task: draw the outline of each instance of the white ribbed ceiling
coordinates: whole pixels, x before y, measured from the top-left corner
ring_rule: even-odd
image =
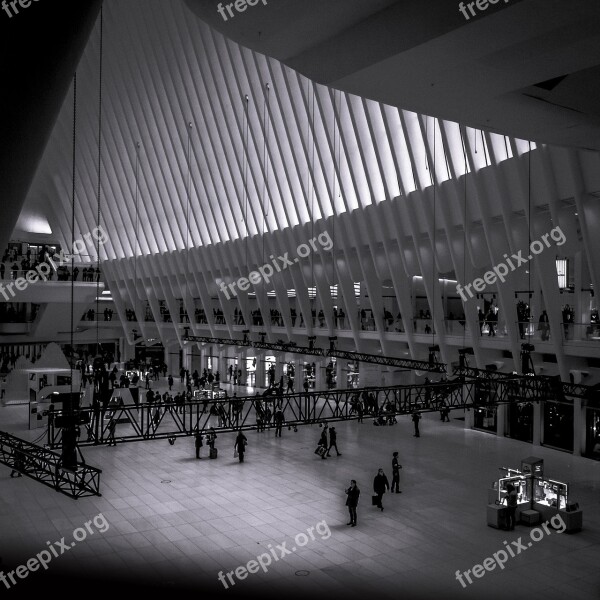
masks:
[[[104,0],[101,222],[110,235],[100,258],[111,259],[160,253],[218,243],[291,227],[383,201],[431,184],[434,176],[426,154],[434,163],[438,183],[463,174],[450,172],[446,152],[462,158],[464,142],[477,151],[475,169],[491,164],[483,134],[467,128],[464,141],[458,124],[428,118],[317,85],[277,62],[236,45],[201,22],[180,0]],[[76,239],[94,228],[97,220],[98,128],[100,29],[97,23],[77,73]],[[29,214],[46,214],[54,233],[66,240],[71,240],[71,218],[73,91],[66,100],[25,205]],[[512,157],[511,146],[503,136],[490,134],[496,155],[501,160]],[[518,152],[527,152],[529,143],[517,141]]]

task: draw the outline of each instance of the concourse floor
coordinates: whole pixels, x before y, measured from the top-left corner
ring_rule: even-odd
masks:
[[[453,413],[451,423],[442,423],[436,413],[421,420],[421,438],[415,438],[409,417],[401,417],[394,427],[374,427],[370,419],[335,423],[341,455],[322,460],[313,453],[322,430],[317,426],[303,426],[296,432],[285,428],[280,439],[272,431],[247,433],[248,449],[243,465],[233,456],[234,434],[218,436],[218,460],[208,460],[208,447],[202,448],[201,460],[195,460],[193,439],[178,439],[173,446],[162,440],[83,449],[87,463],[102,469],[101,497],[74,501],[27,478],[9,478],[10,470],[0,465],[0,568],[6,573],[47,548],[47,542],[74,540],[74,531],[101,513],[109,526],[104,533],[96,530],[48,565],[48,571],[31,572],[10,589],[6,597],[30,586],[75,580],[87,588],[72,595],[92,597],[94,591],[163,588],[214,597],[361,597],[376,594],[378,598],[473,598],[525,600],[589,600],[600,597],[600,463],[463,428],[462,414]],[[571,496],[584,510],[584,530],[574,534],[551,532],[506,561],[503,569],[496,568],[462,588],[455,573],[470,570],[521,537],[526,546],[532,529],[519,524],[513,532],[500,531],[486,526],[487,491],[502,466],[519,467],[521,458],[534,455],[545,459],[546,475],[571,484]],[[384,512],[371,505],[372,483],[378,467],[383,467],[391,483],[391,459],[393,450],[400,452],[402,494],[384,494]],[[0,429],[34,440],[41,432],[26,432],[27,407],[0,407]],[[354,478],[361,490],[357,528],[349,527],[344,490]],[[274,557],[266,572],[251,573],[232,584],[225,575],[268,553]],[[291,553],[281,557],[283,542]],[[217,579],[221,571],[227,587]]]

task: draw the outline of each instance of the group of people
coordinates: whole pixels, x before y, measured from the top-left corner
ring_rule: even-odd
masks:
[[[335,448],[337,456],[342,456],[337,446],[337,433],[334,427],[329,428],[325,422],[315,453],[320,455],[323,460],[330,456],[331,448]],[[329,435],[329,441],[328,438],[328,433]]]
[[[398,456],[399,452],[393,452],[392,465],[392,481],[391,488],[387,477],[384,472],[383,468],[379,468],[373,480],[373,491],[372,504],[383,511],[383,497],[386,492],[391,490],[392,493],[402,493],[399,488],[400,478],[400,470],[402,466],[399,461]],[[346,502],[349,511],[350,521],[346,524],[353,527],[357,525],[357,509],[359,501],[360,493],[356,480],[352,479],[349,486],[345,491],[347,497]]]

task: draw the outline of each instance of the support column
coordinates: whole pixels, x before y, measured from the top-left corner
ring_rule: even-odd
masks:
[[[326,365],[323,360],[323,359],[319,357],[315,357],[314,361],[316,365],[315,374],[315,386],[316,390],[322,390],[326,389],[326,380],[325,369]]]
[[[188,343],[183,345],[183,368],[193,373],[192,364],[192,354],[196,345],[196,344],[192,343]]]
[[[506,418],[507,410],[507,406],[503,404],[497,406],[496,423],[496,435],[500,437],[504,437],[505,433]]]
[[[573,407],[574,414],[573,415],[573,456],[581,456],[585,449],[585,412],[582,408],[582,398],[574,398]]]
[[[542,412],[542,404],[534,401],[533,406],[533,442],[532,442],[534,446],[540,446],[543,440],[543,434],[542,429],[543,425]]]
[[[343,367],[344,364],[342,359],[337,359],[336,364],[336,383],[337,389],[345,389],[349,386],[347,386],[346,374]]]
[[[165,348],[165,362],[167,366],[167,371],[175,378],[179,376],[179,346],[176,346],[172,348]]]
[[[257,351],[256,354],[257,365],[256,376],[256,387],[262,388],[266,388],[267,386],[265,374],[265,362],[264,364],[265,354],[261,351]]]

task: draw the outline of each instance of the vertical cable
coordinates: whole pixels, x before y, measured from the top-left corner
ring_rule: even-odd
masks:
[[[185,248],[187,259],[187,266],[186,289],[189,297],[190,293],[190,284],[189,282],[191,277],[190,264],[190,259],[191,249],[189,244],[190,224],[191,185],[191,133],[193,126],[191,120],[188,124],[187,132],[188,136],[187,145],[187,160],[188,164],[187,189],[187,202],[186,225],[186,241]],[[191,325],[191,320],[187,314],[187,307],[182,298],[184,313],[182,313],[182,324],[183,322],[183,314],[186,314]]]
[[[269,206],[267,200],[268,163],[267,149],[268,147],[268,112],[270,87],[268,83],[266,85],[266,93],[264,98],[263,115],[263,128],[264,132],[263,147],[263,169],[264,173],[263,177],[262,198],[263,225],[262,238],[262,261],[265,265],[265,237],[267,225],[266,218],[269,213]],[[266,307],[269,311],[269,314],[264,316],[270,320],[270,307],[268,297],[267,285],[265,281],[263,288]]]
[[[99,84],[98,107],[99,112],[98,123],[98,172],[97,195],[97,223],[98,233],[100,232],[101,206],[101,179],[102,157],[102,94],[103,72],[103,1],[100,8],[100,39],[99,62]],[[99,290],[100,284],[99,277],[97,274],[96,280],[96,355],[100,354],[99,333],[99,322],[98,318],[99,312]],[[96,244],[97,260],[97,270],[99,275],[100,269],[100,236],[98,235]]]
[[[531,229],[532,225],[531,218],[531,149],[531,143],[529,140],[528,165],[528,248],[527,252],[531,252]],[[531,274],[532,268],[530,264],[529,268],[528,279],[528,321],[532,315],[531,299],[532,301]],[[529,343],[531,340],[531,329],[528,322],[527,326],[528,331]]]
[[[73,272],[74,264],[74,255],[73,251],[75,240],[75,210],[76,176],[76,140],[77,110],[77,74],[75,71],[73,82],[73,119],[72,142],[72,188],[71,225],[71,273]],[[71,394],[73,393],[74,339],[74,280],[71,276],[71,285],[70,330],[70,358]]]
[[[435,129],[437,120],[438,119],[434,118],[433,129],[433,167],[432,171],[433,193],[433,243],[432,266],[432,319],[433,323],[432,332],[432,345],[435,345],[435,337],[436,333],[435,326],[436,290],[435,288],[436,266],[436,254],[437,250],[436,243],[437,226],[436,225],[436,200],[437,182],[436,159],[436,133]]]

